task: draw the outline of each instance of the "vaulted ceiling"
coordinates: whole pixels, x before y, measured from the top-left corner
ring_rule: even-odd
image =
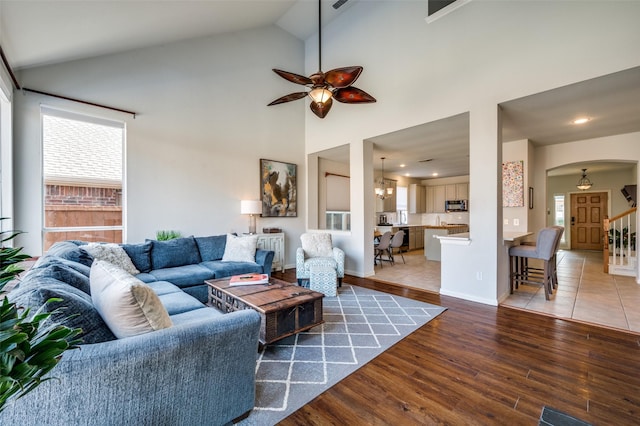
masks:
[[[114,53],[181,40],[272,25],[276,25],[304,41],[317,31],[317,2],[313,0],[263,0],[167,1],[161,0],[133,1],[1,0],[0,5],[0,43],[12,67],[19,69]],[[528,139],[538,146],[640,131],[640,67],[501,103],[504,115],[503,142]],[[434,164],[442,163],[440,177],[468,174],[468,117],[462,115],[373,138],[376,148],[376,156],[386,155],[385,169],[391,173],[410,174],[414,177],[430,178]],[[323,26],[362,0],[323,0]],[[570,124],[571,120],[581,115],[589,116],[591,121],[580,127]],[[565,173],[578,173],[577,165],[567,169]],[[410,167],[399,168],[401,163],[408,164],[413,159]],[[337,3],[344,3],[337,9],[331,6]],[[415,159],[433,161],[419,162]]]

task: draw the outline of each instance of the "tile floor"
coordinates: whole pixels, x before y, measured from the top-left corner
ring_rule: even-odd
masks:
[[[559,286],[552,296],[550,301],[546,301],[542,287],[531,285],[520,285],[518,289],[501,304],[503,305],[538,312],[549,315],[602,325],[608,327],[636,332],[640,333],[640,286],[633,277],[605,274],[602,269],[602,253],[595,251],[558,251],[558,274]],[[383,266],[375,266],[375,279],[436,292],[440,290],[440,262],[427,261],[422,250],[404,253],[406,264],[402,263],[400,256],[396,256],[396,264],[392,266],[386,261]]]

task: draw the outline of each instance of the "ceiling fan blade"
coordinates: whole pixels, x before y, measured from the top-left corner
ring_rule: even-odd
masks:
[[[293,73],[277,69],[273,69],[274,72],[283,78],[289,81],[297,84],[306,85],[312,85],[313,83],[311,79],[307,77]]]
[[[361,73],[364,67],[358,66],[351,66],[349,67],[338,68],[328,71],[325,75],[325,81],[335,88],[344,88],[349,86],[355,82]]]
[[[296,100],[301,99],[307,96],[307,92],[296,92],[281,97],[275,100],[268,104],[268,106],[276,105],[279,104]]]
[[[315,102],[311,102],[310,107],[313,112],[321,119],[325,117],[329,111],[333,103],[331,98],[329,98],[324,104]]]
[[[376,99],[364,91],[355,87],[347,87],[338,89],[333,92],[334,98],[338,101],[344,103],[371,103],[376,102]]]

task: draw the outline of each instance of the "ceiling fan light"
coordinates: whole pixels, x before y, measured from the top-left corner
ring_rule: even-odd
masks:
[[[323,104],[329,100],[332,96],[332,92],[327,89],[324,87],[319,87],[312,89],[309,93],[310,98],[315,102],[318,103]]]

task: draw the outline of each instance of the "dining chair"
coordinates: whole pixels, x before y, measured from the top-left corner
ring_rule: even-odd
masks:
[[[391,260],[395,263],[394,253],[394,249],[398,247],[398,252],[401,256],[404,264],[406,264],[404,257],[400,248],[403,245],[405,234],[404,230],[398,230],[393,236],[390,243],[390,249],[389,249]]]
[[[374,266],[378,259],[380,262],[380,266],[383,267],[383,261],[388,261],[393,265],[393,259],[390,252],[392,233],[391,231],[387,231],[381,236],[378,244],[374,246],[375,250],[374,259]],[[386,253],[387,258],[383,260],[382,255]]]

